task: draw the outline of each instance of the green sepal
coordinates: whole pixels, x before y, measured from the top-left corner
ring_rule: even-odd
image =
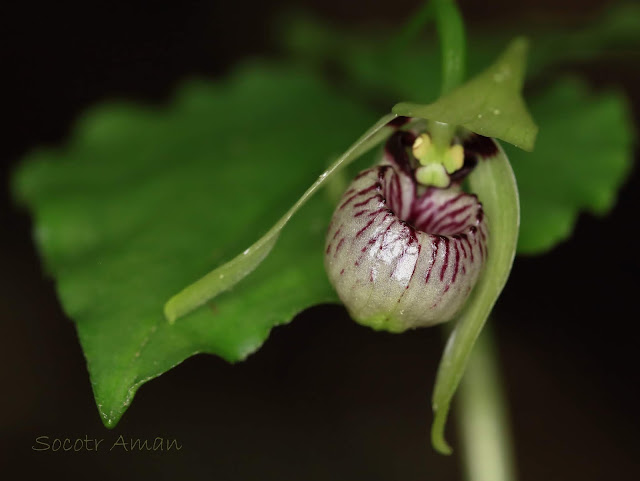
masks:
[[[525,72],[528,41],[523,38],[518,38],[513,41],[496,61],[487,69],[459,87],[430,104],[398,103],[393,108],[393,112],[401,116],[417,117],[459,126],[484,136],[501,139],[527,151],[532,151],[538,129],[527,109],[521,94]]]
[[[460,315],[446,345],[439,367],[432,399],[434,418],[431,434],[434,449],[446,455],[452,452],[444,437],[444,429],[451,401],[464,372],[475,342],[508,278],[516,251],[520,216],[518,192],[515,177],[505,153],[500,147],[496,156],[481,160],[469,177],[470,190],[477,194],[483,205],[489,232],[488,241],[488,254],[484,271]]]
[[[179,318],[185,316],[214,298],[221,293],[230,289],[248,275],[265,260],[277,242],[279,234],[292,217],[320,187],[324,185],[333,175],[384,140],[393,129],[387,124],[398,116],[388,113],[380,119],[326,169],[298,200],[266,233],[250,246],[231,260],[214,269],[204,276],[186,287],[171,297],[164,306],[164,313],[169,323],[173,323]]]

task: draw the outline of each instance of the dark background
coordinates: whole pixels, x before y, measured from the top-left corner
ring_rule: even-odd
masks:
[[[1,199],[0,299],[0,472],[12,479],[148,478],[173,479],[204,477],[216,480],[461,480],[459,456],[439,457],[429,445],[427,431],[431,421],[430,393],[442,346],[437,328],[396,335],[373,332],[350,321],[340,306],[321,306],[302,313],[290,325],[275,329],[265,347],[243,364],[230,365],[215,356],[198,355],[142,388],[114,432],[102,427],[94,402],[84,360],[72,323],[62,314],[51,280],[44,278],[31,237],[29,217],[11,204],[5,187]],[[581,215],[573,239],[540,258],[517,258],[510,281],[496,308],[495,326],[513,421],[516,454],[522,480],[640,480],[640,418],[638,404],[637,340],[639,264],[637,250],[638,173],[635,168],[610,216],[602,219]],[[16,2],[2,7],[3,131],[1,177],[5,186],[11,167],[33,146],[61,144],[79,113],[101,99],[126,98],[162,104],[184,77],[222,75],[238,60],[249,55],[274,55],[278,52],[269,30],[269,18],[286,6],[305,7],[314,14],[342,25],[399,24],[417,6],[415,1],[220,2],[212,0],[173,2]],[[497,28],[506,22],[574,23],[597,15],[605,1],[542,1],[510,2],[499,0],[488,7],[477,2],[460,2],[471,28]],[[623,86],[634,103],[637,123],[640,100],[638,67],[607,58],[592,66],[574,65],[598,87]],[[39,453],[31,450],[37,436],[106,438],[99,453]],[[169,453],[109,453],[105,448],[121,434],[128,438],[175,437],[184,449]],[[455,429],[448,436],[455,443]]]

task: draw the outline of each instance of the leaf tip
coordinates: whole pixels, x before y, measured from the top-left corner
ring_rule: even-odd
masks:
[[[101,419],[103,424],[107,429],[111,429],[115,428],[119,421],[121,417],[122,413],[114,413],[114,411],[106,412],[103,408],[101,404],[98,404],[98,408]]]
[[[110,418],[103,418],[103,425],[108,429],[113,429],[117,425],[118,421],[114,419]]]

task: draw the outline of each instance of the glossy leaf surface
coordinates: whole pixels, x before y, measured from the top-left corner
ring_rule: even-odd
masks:
[[[632,165],[633,157],[633,135],[630,112],[623,96],[616,92],[591,93],[584,83],[575,79],[563,79],[534,98],[531,103],[531,110],[540,126],[540,133],[534,153],[523,152],[510,146],[505,147],[518,180],[522,210],[522,220],[518,252],[526,254],[535,254],[549,249],[570,237],[579,213],[584,210],[602,216],[614,206],[616,195]]]
[[[263,234],[285,212],[328,165],[372,124],[377,116],[330,91],[318,81],[293,69],[250,67],[235,73],[225,85],[196,83],[183,87],[170,107],[156,111],[128,105],[106,105],[92,110],[79,124],[69,145],[63,150],[33,152],[13,179],[16,195],[34,214],[36,239],[49,272],[55,278],[63,309],[75,323],[86,358],[96,400],[105,425],[114,427],[142,383],[156,377],[195,353],[214,353],[229,361],[240,361],[260,347],[272,327],[290,321],[296,313],[313,304],[337,300],[323,270],[323,242],[333,205],[321,193],[313,198],[292,220],[268,258],[246,280],[171,326],[163,315],[163,304],[173,294],[214,266],[230,260]]]

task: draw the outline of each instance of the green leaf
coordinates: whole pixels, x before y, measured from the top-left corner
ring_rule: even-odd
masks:
[[[348,29],[333,25],[328,25],[307,16],[295,15],[278,22],[276,32],[284,49],[297,61],[321,72],[321,67],[328,64],[332,66],[332,72],[348,79],[353,94],[365,99],[372,98],[392,103],[399,98],[411,98],[421,102],[429,102],[436,99],[441,75],[438,42],[428,35],[433,33],[432,29],[422,32],[415,29],[412,20],[399,38],[395,37],[395,31],[358,29],[350,24]],[[527,68],[529,78],[555,75],[563,64],[604,59],[608,61],[633,62],[637,57],[640,40],[640,6],[632,2],[614,5],[608,5],[589,22],[551,25],[546,21],[502,25],[499,31],[493,28],[470,31],[467,60],[469,73],[474,74],[485,69],[510,39],[519,34],[531,39],[532,47],[528,57]]]
[[[267,260],[230,292],[221,293],[212,304],[203,306],[171,326],[163,316],[163,304],[173,293],[214,266],[231,259],[271,226],[319,175],[375,118],[369,111],[330,91],[316,79],[295,69],[253,66],[239,70],[223,85],[199,82],[183,87],[170,107],[158,110],[114,103],[91,110],[79,123],[67,148],[33,152],[14,176],[14,192],[33,212],[37,242],[50,275],[54,276],[63,308],[75,323],[86,358],[95,397],[105,425],[114,427],[142,384],[197,353],[214,353],[229,361],[242,360],[261,346],[274,326],[285,323],[307,306],[337,300],[323,270],[323,241],[333,205],[323,196],[315,196],[295,215]]]
[[[490,313],[508,278],[515,255],[518,235],[519,215],[518,189],[509,161],[500,148],[495,156],[481,161],[469,177],[471,191],[475,193],[482,202],[488,225],[488,255],[483,273],[457,320],[456,325],[449,337],[438,370],[432,401],[434,416],[431,434],[433,446],[442,454],[450,454],[451,450],[444,437],[444,429],[451,401],[464,372],[474,345]]]
[[[393,107],[393,112],[399,115],[422,118],[463,127],[482,135],[501,139],[525,150],[532,150],[537,132],[537,128],[527,110],[521,94],[525,71],[527,44],[526,39],[520,38],[513,41],[495,63],[483,72],[434,102],[426,105],[402,102]]]
[[[600,12],[596,13],[588,24],[561,28],[550,28],[546,25],[541,29],[531,31],[532,43],[534,47],[529,61],[528,68],[534,74],[541,74],[557,71],[558,64],[581,62],[586,63],[601,59],[609,63],[613,61],[637,63],[638,59],[640,43],[640,5],[636,2],[620,2],[614,5],[604,5]],[[530,28],[525,28],[524,32],[528,37]],[[523,32],[523,28],[518,31]]]
[[[507,146],[507,151],[518,180],[522,210],[522,222],[518,249],[518,253],[531,254],[542,253],[570,236],[577,217],[582,210],[601,215],[608,212],[615,203],[616,195],[631,167],[633,159],[633,133],[628,106],[623,96],[615,92],[592,94],[583,83],[575,79],[564,79],[531,100],[532,112],[540,126],[540,133],[534,153],[529,154]]]
[[[436,42],[405,45],[394,40],[388,31],[362,32],[327,26],[313,18],[298,15],[283,20],[278,25],[277,32],[284,50],[288,52],[292,59],[320,75],[324,74],[323,67],[328,64],[337,70],[341,77],[347,78],[346,86],[354,97],[379,105],[383,102],[390,107],[400,98],[411,98],[423,102],[433,101],[439,95],[441,72],[440,58]]]

